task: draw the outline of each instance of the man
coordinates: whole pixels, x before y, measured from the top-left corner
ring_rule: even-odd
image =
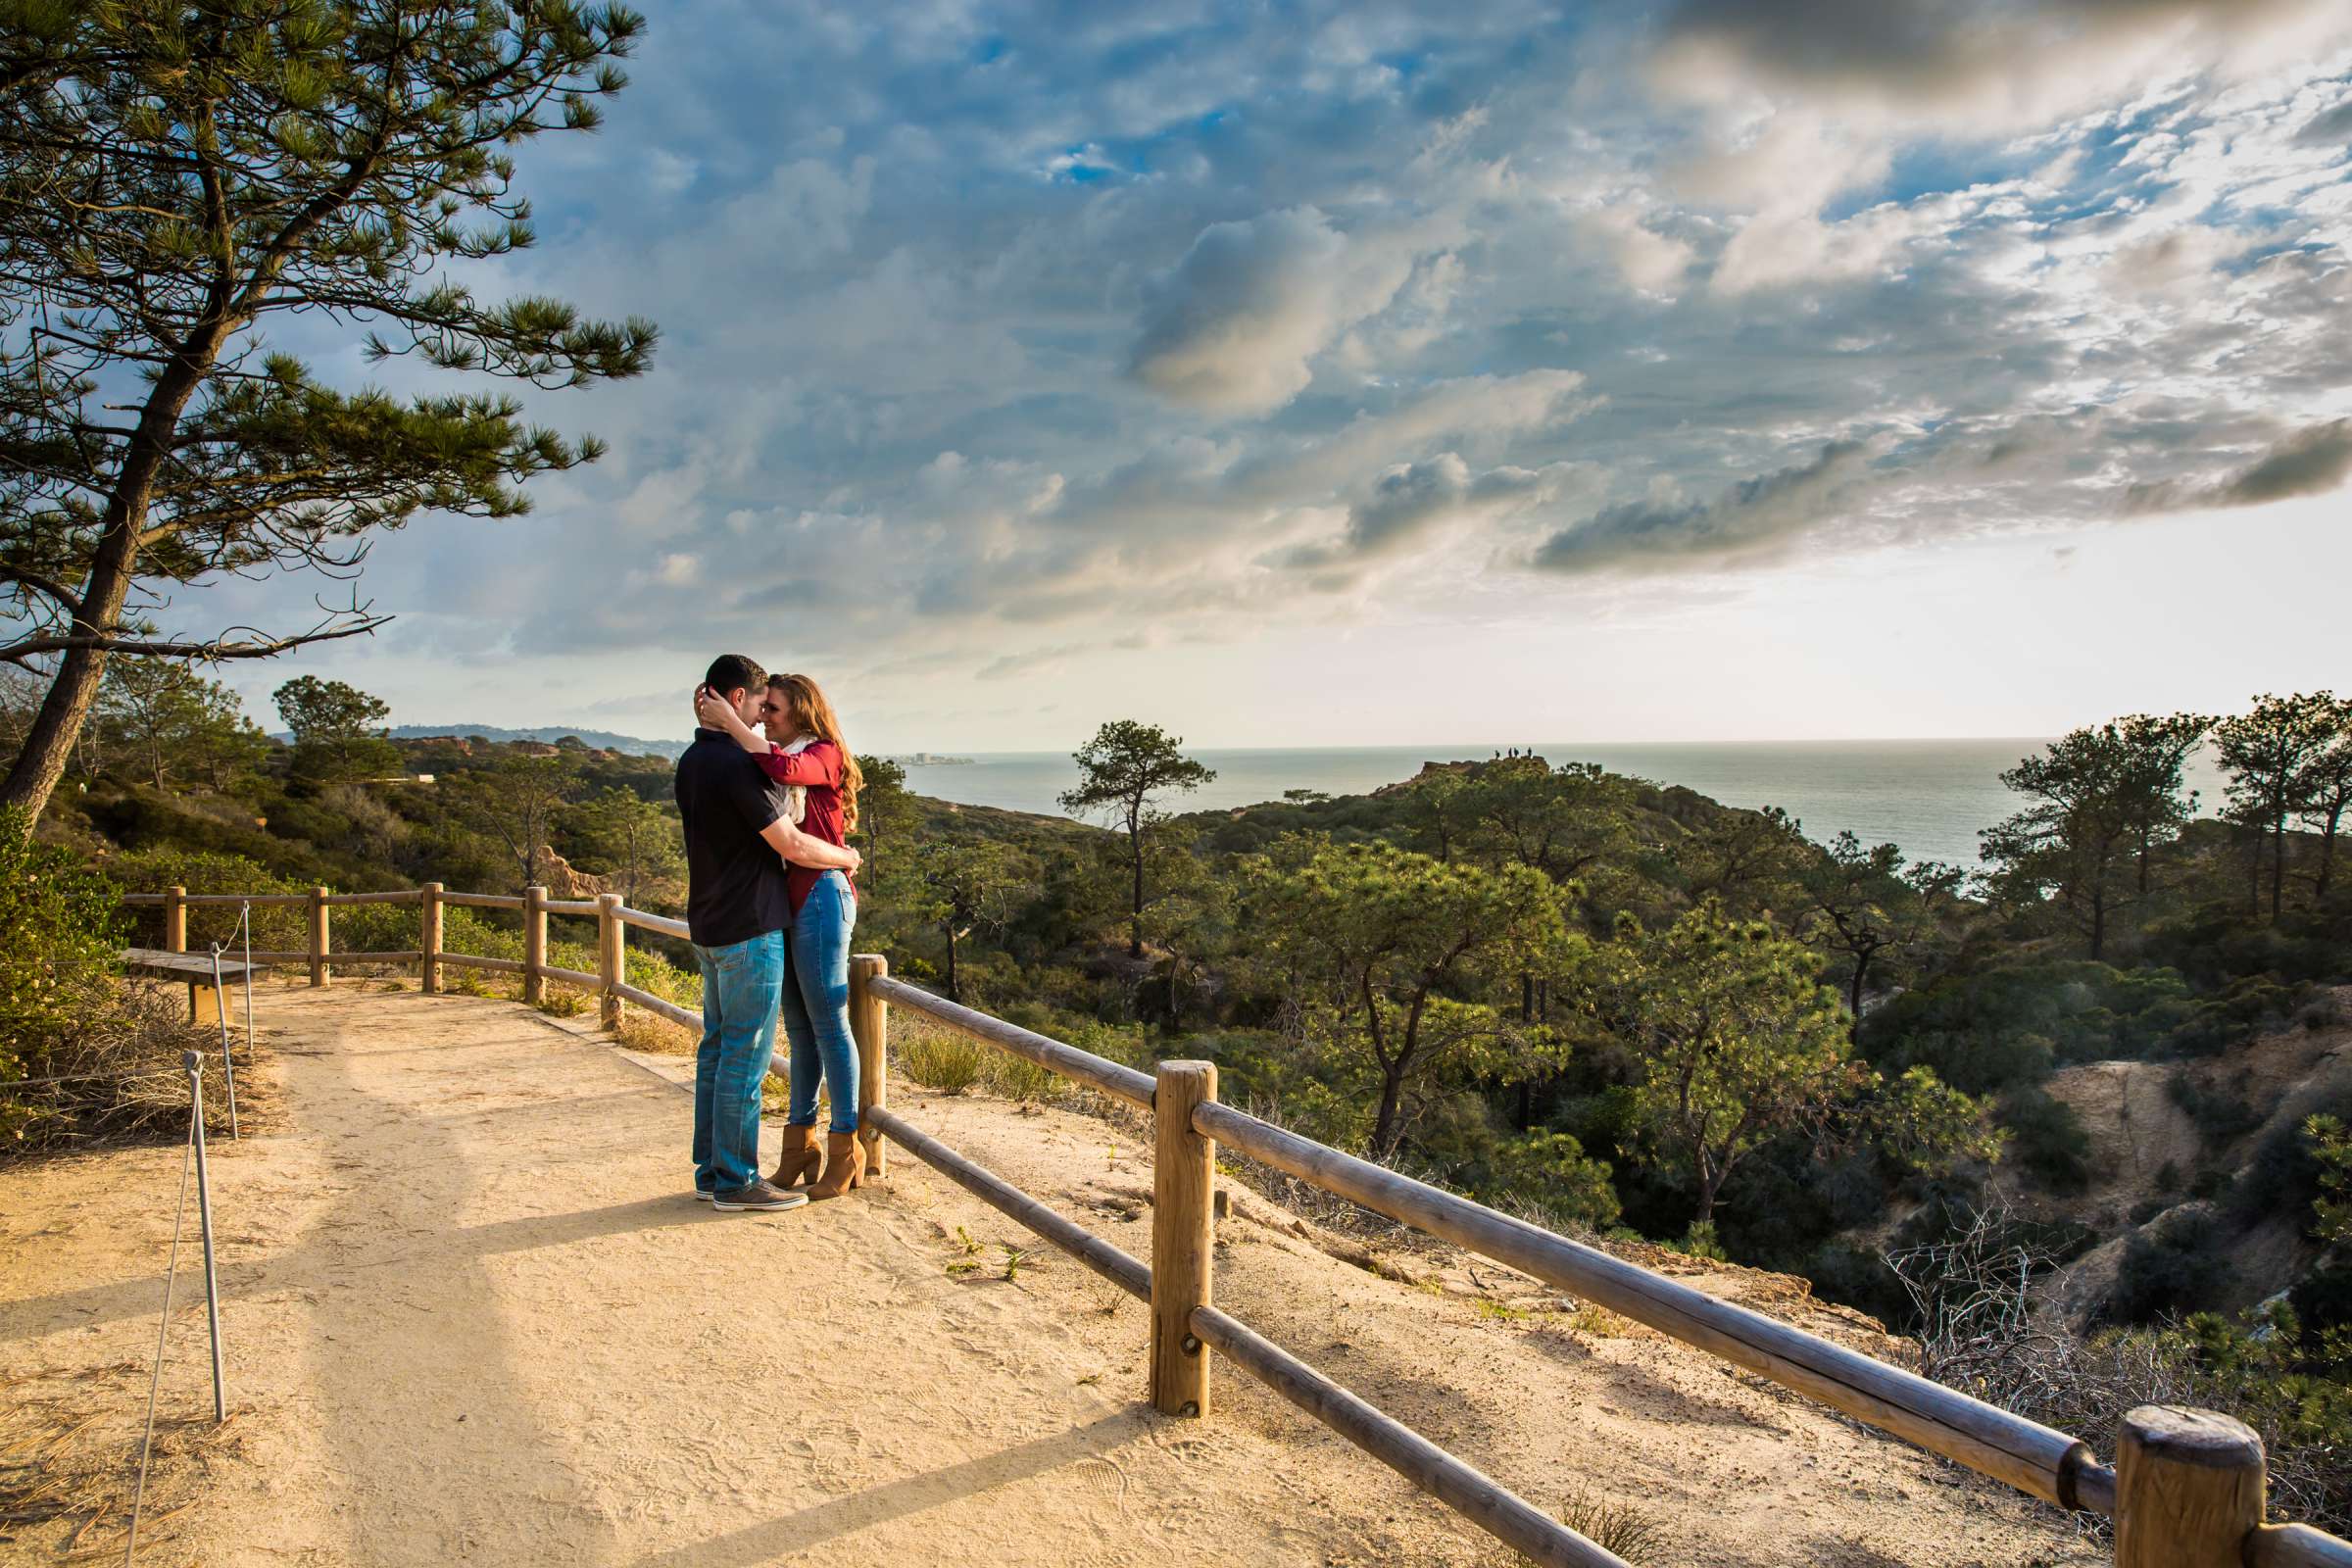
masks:
[[[757,762],[724,732],[698,727],[695,740],[679,760],[674,787],[688,850],[688,928],[703,977],[704,1031],[697,1058],[693,1146],[696,1196],[726,1211],[786,1209],[808,1201],[807,1194],[779,1190],[759,1176],[761,1086],[775,1043],[786,930],[791,922],[784,862],[855,872],[861,861],[858,853],[804,834],[786,817],[781,787],[772,787]],[[758,722],[768,677],[759,664],[741,655],[724,655],[710,664],[704,681],[749,723]]]

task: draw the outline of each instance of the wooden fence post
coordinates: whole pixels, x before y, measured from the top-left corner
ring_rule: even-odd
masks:
[[[330,950],[330,906],[324,903],[329,891],[320,885],[312,890],[309,906],[310,924],[309,946],[310,983],[314,988],[326,986],[329,975],[328,957]]]
[[[2119,1437],[2114,1540],[2117,1568],[2238,1568],[2244,1544],[2264,1520],[2265,1457],[2261,1440],[2248,1426],[2229,1416],[2180,1406],[2142,1405],[2126,1412]]]
[[[1211,1303],[1214,1145],[1192,1125],[1195,1106],[1216,1099],[1217,1071],[1212,1061],[1169,1060],[1158,1062],[1154,1102],[1155,1138],[1152,1283],[1152,1327],[1150,1381],[1152,1401],[1163,1415],[1206,1416],[1210,1411],[1208,1352],[1192,1329],[1193,1310]]]
[[[625,926],[618,913],[621,904],[620,895],[606,893],[598,896],[599,917],[599,969],[601,985],[600,1025],[607,1030],[618,1030],[622,1020],[622,1001],[617,989],[625,979],[624,940]]]
[[[425,994],[438,993],[441,981],[441,955],[443,951],[443,883],[429,882],[423,885],[420,908],[420,991]]]
[[[164,904],[164,946],[166,951],[179,953],[186,952],[186,887],[174,884],[166,890]]]
[[[879,955],[867,954],[851,956],[849,1015],[859,1063],[860,1136],[865,1145],[867,1176],[887,1178],[887,1151],[879,1128],[864,1112],[887,1107],[888,1003],[872,991],[871,982],[888,974],[887,958]]]
[[[544,971],[546,963],[547,916],[545,906],[548,891],[544,885],[530,885],[524,891],[523,929],[524,943],[523,1003],[537,1006],[544,1000],[546,981]]]

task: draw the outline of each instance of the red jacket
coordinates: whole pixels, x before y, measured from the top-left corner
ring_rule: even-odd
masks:
[[[754,757],[768,778],[782,784],[803,786],[806,790],[804,818],[799,825],[804,832],[837,846],[846,846],[846,823],[841,788],[845,758],[833,743],[817,739],[798,753],[789,753],[771,741],[767,754]],[[790,907],[796,915],[822,874],[818,869],[788,863],[786,869]],[[856,898],[855,880],[845,872],[845,881]]]

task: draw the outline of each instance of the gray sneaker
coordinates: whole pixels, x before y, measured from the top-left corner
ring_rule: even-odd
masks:
[[[709,1202],[713,1200],[715,1195],[711,1190],[698,1188],[693,1191],[693,1198],[699,1201]]]
[[[712,1197],[713,1207],[720,1211],[775,1211],[801,1206],[809,1200],[805,1192],[787,1192],[774,1187],[761,1178],[745,1187],[716,1193]]]

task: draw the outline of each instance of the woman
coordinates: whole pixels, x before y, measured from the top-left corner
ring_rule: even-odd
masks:
[[[843,872],[787,865],[787,890],[793,913],[780,1004],[790,1047],[790,1102],[783,1155],[770,1183],[786,1189],[808,1178],[812,1200],[842,1196],[863,1180],[863,1152],[858,1144],[858,1059],[848,1017],[848,957],[856,911],[855,884]],[[774,781],[788,786],[787,813],[805,833],[840,846],[855,828],[861,772],[843,740],[835,711],[815,682],[803,674],[771,675],[760,711],[766,738],[750,728],[726,703],[707,696],[698,702],[698,717],[706,727],[727,731]],[[819,1073],[829,1089],[831,1117],[821,1156],[814,1128]]]

